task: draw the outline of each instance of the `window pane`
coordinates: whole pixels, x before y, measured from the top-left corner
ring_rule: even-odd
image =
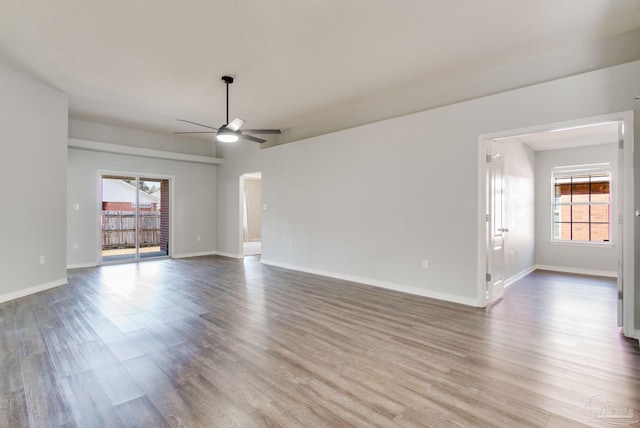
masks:
[[[564,240],[571,240],[571,223],[554,223],[553,234],[553,239]]]
[[[608,203],[610,200],[610,185],[609,176],[596,176],[592,177],[591,192],[591,202],[604,202]]]
[[[589,215],[589,205],[572,205],[571,208],[572,215],[571,216],[571,222],[581,222],[588,223],[590,218]]]
[[[554,189],[555,187],[555,203],[567,203],[571,201],[571,186],[567,179],[562,179],[559,178],[555,180]]]
[[[597,223],[609,223],[609,205],[591,205],[591,214],[590,221]]]
[[[561,222],[570,222],[571,220],[571,206],[569,205],[562,205],[560,206],[556,206],[554,212],[554,221]]]
[[[585,241],[589,241],[589,223],[572,223],[572,240]]]
[[[572,202],[589,202],[590,186],[589,177],[574,177],[572,185]]]
[[[591,241],[598,242],[609,241],[609,224],[591,224]]]

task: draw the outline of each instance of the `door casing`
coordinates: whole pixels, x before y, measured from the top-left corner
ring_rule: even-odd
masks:
[[[477,301],[480,308],[488,305],[486,290],[487,249],[486,216],[488,212],[486,193],[487,189],[487,157],[489,140],[533,133],[547,132],[560,129],[613,121],[618,121],[622,123],[624,132],[621,137],[623,146],[620,155],[619,169],[620,181],[618,192],[618,208],[619,218],[611,220],[620,222],[617,240],[619,247],[619,274],[618,282],[623,294],[622,305],[623,313],[622,322],[623,334],[628,337],[635,337],[635,315],[634,226],[635,215],[634,200],[634,111],[628,111],[567,121],[501,131],[478,136],[478,184],[477,247],[478,251],[477,268]]]

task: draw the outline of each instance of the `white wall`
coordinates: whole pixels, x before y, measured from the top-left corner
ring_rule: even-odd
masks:
[[[563,166],[591,164],[607,162],[611,163],[614,178],[617,182],[618,149],[615,143],[567,149],[542,151],[536,153],[536,261],[538,265],[549,266],[563,270],[574,271],[586,273],[597,273],[615,275],[617,271],[617,248],[611,247],[559,244],[550,242],[551,232],[551,172],[554,167]],[[612,221],[612,239],[617,238],[617,223]],[[612,220],[617,218],[616,212],[612,210]],[[614,245],[621,245],[618,241]]]
[[[68,100],[65,94],[12,69],[0,64],[0,148],[0,179],[3,184],[0,213],[0,302],[66,282],[65,256],[66,234],[66,170],[67,120]],[[40,256],[45,256],[45,264],[40,264]]]
[[[170,221],[173,226],[172,256],[177,257],[189,255],[211,254],[215,252],[215,233],[216,187],[215,166],[204,164],[170,160],[165,160],[73,149],[68,149],[68,216],[67,263],[69,267],[94,266],[99,262],[98,254],[99,240],[98,236],[100,200],[98,177],[99,170],[133,173],[140,173],[151,176],[173,176],[173,191],[170,197],[173,201],[172,219]],[[73,210],[74,204],[79,204],[80,210]],[[79,249],[74,249],[74,243],[79,243]],[[195,240],[200,235],[200,241]]]
[[[261,192],[261,179],[250,178],[244,177],[244,191],[246,203],[247,227],[248,236],[244,237],[246,241],[261,241],[261,215],[262,211]]]
[[[204,156],[215,156],[215,144],[212,136],[210,141],[174,135],[162,134],[100,123],[76,119],[69,119],[69,136],[78,139],[150,149]],[[176,131],[180,130],[178,121],[176,122]]]
[[[633,96],[640,87],[640,61],[618,66],[358,127],[267,149],[244,159],[244,150],[225,150],[218,178],[219,215],[218,230],[226,227],[233,236],[238,224],[237,177],[241,172],[263,171],[263,202],[269,209],[263,213],[263,261],[280,265],[344,277],[467,303],[476,302],[478,281],[485,273],[478,270],[478,213],[479,135],[636,109],[640,106]],[[220,237],[219,250],[238,253],[234,240]],[[429,259],[430,269],[422,269],[422,259]],[[636,128],[636,142],[640,134]]]
[[[509,284],[523,275],[530,272],[535,267],[535,250],[536,246],[535,237],[535,153],[530,149],[517,140],[510,139],[499,142],[505,159],[504,172],[505,225],[510,231],[504,234],[505,262],[505,281]]]
[[[218,201],[225,201],[217,204],[216,228],[217,232],[217,253],[221,255],[238,258],[242,257],[243,251],[240,245],[242,238],[240,216],[241,211],[240,190],[240,179],[241,175],[250,173],[261,172],[260,144],[244,141],[231,144],[219,143],[217,147],[217,156],[224,159],[223,164],[218,166],[216,173],[217,195]],[[264,174],[261,181],[264,187],[265,179]]]

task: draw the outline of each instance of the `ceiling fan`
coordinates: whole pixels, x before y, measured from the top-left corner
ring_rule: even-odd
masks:
[[[250,129],[240,130],[245,121],[237,117],[233,121],[229,122],[229,85],[234,82],[234,78],[229,76],[221,76],[226,85],[226,123],[217,128],[202,124],[182,119],[176,120],[196,125],[211,129],[211,131],[200,131],[178,132],[174,132],[174,134],[205,134],[209,133],[216,134],[216,139],[221,142],[236,142],[240,139],[261,143],[267,141],[249,134],[281,134],[280,129]]]

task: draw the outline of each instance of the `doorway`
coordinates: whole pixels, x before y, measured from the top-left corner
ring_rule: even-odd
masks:
[[[493,147],[492,139],[507,143],[510,139],[518,138],[525,141],[527,136],[544,135],[545,144],[550,144],[555,137],[567,135],[565,131],[575,134],[590,132],[591,128],[608,128],[609,136],[614,135],[610,145],[615,147],[613,156],[617,158],[617,174],[611,184],[611,192],[615,206],[611,215],[613,244],[607,242],[601,244],[610,246],[615,258],[610,276],[616,276],[619,293],[619,325],[623,327],[623,333],[631,338],[634,334],[634,297],[633,244],[634,228],[632,211],[633,191],[633,111],[592,118],[483,135],[479,139],[480,146],[479,155],[479,195],[487,195],[479,200],[480,207],[478,229],[478,267],[482,276],[478,283],[478,298],[479,306],[485,307],[494,300],[492,291],[493,281],[493,235],[491,231],[495,228],[491,218],[493,214],[492,185],[492,166],[489,160]],[[535,256],[529,264],[530,269],[514,280],[515,281],[536,269],[544,269]],[[506,260],[514,256],[514,251],[505,253]],[[512,228],[510,224],[501,226],[505,232]],[[553,240],[550,226],[546,240]],[[507,243],[512,232],[502,235]],[[561,147],[547,147],[539,150],[550,150]],[[573,142],[574,147],[585,145]],[[539,226],[536,220],[537,230],[543,230]],[[551,219],[551,208],[548,215]],[[510,223],[507,215],[506,223]]]
[[[240,177],[240,210],[241,216],[240,245],[242,256],[253,256],[262,254],[262,223],[261,219],[262,209],[262,177],[260,172],[244,174]]]
[[[100,260],[102,264],[134,262],[142,260],[169,256],[169,237],[170,179],[132,174],[115,175],[111,174],[100,174],[101,200],[100,214],[101,218],[100,233]]]

